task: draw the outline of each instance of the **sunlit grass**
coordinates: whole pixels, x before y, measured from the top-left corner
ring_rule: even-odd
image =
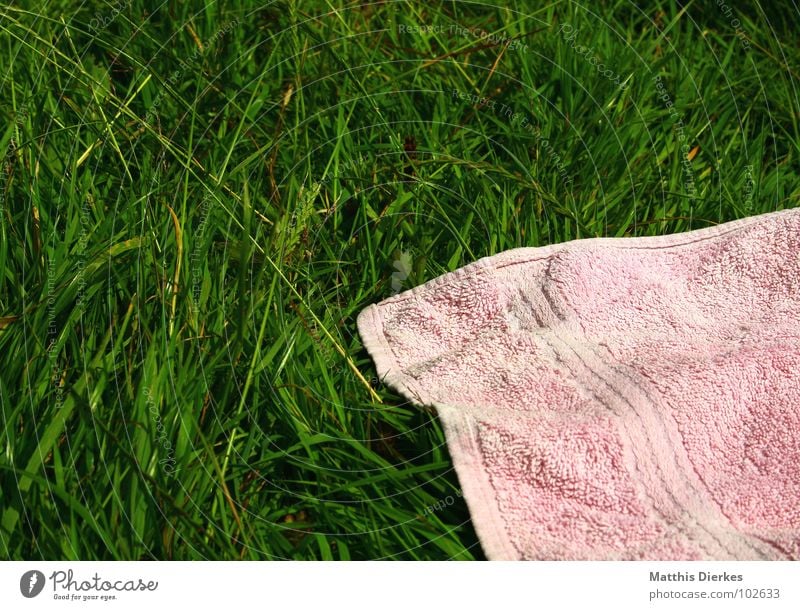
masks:
[[[361,308],[488,254],[586,237],[666,234],[796,205],[800,194],[797,13],[738,8],[738,30],[714,2],[692,3],[685,13],[664,1],[641,11],[630,3],[511,3],[505,8],[463,3],[214,3],[201,10],[186,2],[155,11],[135,0],[121,10],[58,1],[34,12],[8,7],[0,21],[4,169],[0,221],[0,554],[13,559],[380,558],[429,559],[482,557],[436,417],[407,403],[380,383],[354,329]]]

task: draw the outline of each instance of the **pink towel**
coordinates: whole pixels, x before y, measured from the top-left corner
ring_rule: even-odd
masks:
[[[518,248],[486,258],[364,309],[357,326],[381,378],[416,404],[435,406],[444,427],[450,452],[481,543],[489,559],[630,559],[653,560],[735,559],[800,559],[800,208],[762,215],[687,233],[661,237],[584,239],[540,248]]]

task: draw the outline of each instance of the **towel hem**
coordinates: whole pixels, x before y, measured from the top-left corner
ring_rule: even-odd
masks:
[[[686,246],[740,230],[757,223],[765,221],[768,217],[797,213],[796,208],[789,208],[718,224],[713,226],[676,233],[657,236],[619,237],[599,237],[585,238],[542,246],[514,248],[483,257],[453,271],[445,273],[426,282],[381,301],[381,305],[399,302],[424,293],[434,287],[454,281],[476,273],[490,271],[506,266],[546,259],[564,248],[568,243],[570,248],[597,247],[648,250]]]
[[[497,503],[496,493],[483,466],[473,419],[456,409],[437,404],[429,398],[412,377],[402,372],[384,334],[381,317],[377,305],[370,305],[361,312],[357,319],[357,325],[363,344],[374,360],[378,376],[417,406],[434,406],[443,425],[450,454],[477,534],[486,557],[491,560],[516,560],[520,558],[507,533]]]

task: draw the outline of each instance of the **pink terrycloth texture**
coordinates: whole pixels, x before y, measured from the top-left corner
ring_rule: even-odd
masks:
[[[630,559],[655,560],[800,559],[800,209],[767,214],[691,232],[663,237],[586,239],[547,247],[514,249],[481,260],[365,309],[357,318],[360,333],[382,379],[417,404],[435,406],[444,425],[449,447],[480,540],[489,559]]]

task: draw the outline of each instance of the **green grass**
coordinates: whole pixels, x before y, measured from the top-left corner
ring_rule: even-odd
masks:
[[[511,248],[596,236],[655,235],[683,231],[799,204],[799,21],[792,3],[750,3],[729,14],[715,2],[649,3],[644,13],[629,2],[576,3],[344,2],[211,3],[199,11],[194,3],[94,3],[57,1],[35,9],[5,8],[0,23],[0,145],[5,154],[0,187],[0,557],[18,559],[348,559],[470,559],[482,557],[435,414],[412,407],[378,380],[354,326],[361,308],[479,258]],[[611,71],[604,77],[593,64],[595,55]]]

